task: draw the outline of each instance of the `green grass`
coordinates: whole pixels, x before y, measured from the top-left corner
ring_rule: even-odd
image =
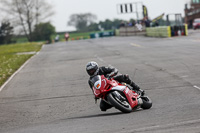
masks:
[[[83,33],[69,33],[70,37],[69,41],[70,40],[77,40],[78,38],[81,39],[89,39],[90,37],[90,33],[92,32],[87,32]],[[65,41],[65,37],[63,36],[66,34],[59,34],[60,40],[61,41]],[[52,39],[54,39],[56,35],[54,35],[53,34]]]
[[[98,33],[102,31],[93,31],[91,32],[75,32],[69,33],[70,37],[69,41],[70,40],[74,40],[85,39],[90,39],[90,34],[93,33]],[[16,40],[17,43],[23,43],[28,42],[27,38],[24,36],[18,36],[13,39]],[[59,33],[60,41],[65,41],[65,36],[64,38],[65,33]],[[55,34],[51,36],[52,41],[54,40],[57,34]],[[112,30],[105,30],[108,31],[114,31]],[[45,42],[45,41],[46,40],[42,41]]]
[[[93,33],[98,33],[102,31],[91,31],[93,32],[89,32],[75,33],[69,33],[70,37],[69,41],[70,40],[74,40],[83,39],[90,39],[90,34]],[[61,41],[65,41],[64,35],[66,34],[59,34],[60,40]],[[56,35],[54,35],[53,34],[52,39],[54,39]],[[112,30],[106,30],[109,31],[114,31]]]
[[[32,54],[22,54],[18,55],[17,53],[30,52],[36,52],[40,50],[42,45],[41,43],[24,43],[20,44],[16,44],[4,45],[0,45],[0,86],[16,71],[22,64],[32,56],[34,55]]]
[[[90,34],[93,33],[98,33],[102,31],[93,31],[91,32],[75,32],[69,33],[70,37],[69,40],[75,40],[86,39],[90,39]],[[23,43],[28,42],[27,38],[24,36],[18,36],[13,39],[16,40],[16,43]],[[59,33],[60,40],[58,41],[65,41],[65,36],[64,38],[65,33]],[[57,34],[55,34],[51,36],[52,41],[54,40]],[[108,31],[114,31],[112,30],[105,30]],[[45,42],[45,40],[42,41]]]

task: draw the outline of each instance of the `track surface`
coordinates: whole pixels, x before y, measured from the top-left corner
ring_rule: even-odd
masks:
[[[118,37],[58,43],[51,45],[45,45],[39,54],[34,57],[30,61],[6,86],[0,93],[0,132],[3,133],[94,133],[134,133],[138,132],[147,133],[175,132],[188,133],[200,133],[200,37],[200,32],[196,31],[191,33],[188,37],[162,38],[132,37]],[[97,62],[101,65],[111,65],[118,68],[121,73],[129,74],[132,79],[144,89],[153,102],[153,107],[149,110],[139,110],[128,114],[124,114],[113,108],[105,112],[101,112],[99,108],[99,103],[96,105],[91,91],[87,83],[88,77],[85,70],[86,63],[92,60]]]

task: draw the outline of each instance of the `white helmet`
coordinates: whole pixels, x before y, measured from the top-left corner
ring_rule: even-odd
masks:
[[[92,76],[96,76],[97,75],[99,71],[99,67],[97,63],[93,61],[89,62],[88,62],[86,66],[86,70],[89,75]]]

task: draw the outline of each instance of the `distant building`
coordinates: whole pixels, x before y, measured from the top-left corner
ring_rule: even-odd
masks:
[[[185,23],[188,24],[189,28],[192,28],[192,24],[195,18],[200,18],[200,0],[191,0],[191,2],[187,4],[185,4]]]

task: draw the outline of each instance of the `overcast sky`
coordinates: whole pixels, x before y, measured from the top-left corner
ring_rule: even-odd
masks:
[[[149,16],[152,19],[162,14],[163,13],[167,14],[174,13],[181,13],[184,17],[184,9],[185,3],[191,1],[189,0],[46,0],[49,2],[54,6],[55,14],[51,19],[51,21],[56,28],[57,31],[67,31],[74,30],[74,28],[67,25],[67,23],[69,20],[70,15],[76,13],[87,13],[89,12],[96,15],[98,19],[97,22],[101,21],[99,20],[111,19],[111,20],[115,19],[115,18],[128,20],[132,18],[136,19],[134,14],[118,14],[117,11],[117,4],[127,3],[140,2],[141,2],[147,7]]]

